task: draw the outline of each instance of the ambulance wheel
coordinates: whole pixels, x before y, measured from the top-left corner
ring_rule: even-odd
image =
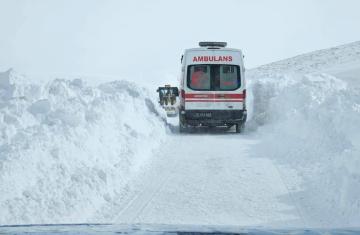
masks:
[[[183,124],[179,123],[179,131],[180,133],[184,133],[188,130],[187,129]]]
[[[181,119],[181,114],[179,114],[179,132],[182,133],[186,132],[186,127],[182,120],[181,121],[182,117]]]
[[[235,129],[236,133],[241,133],[243,131],[244,127],[244,123],[239,123],[235,125]]]

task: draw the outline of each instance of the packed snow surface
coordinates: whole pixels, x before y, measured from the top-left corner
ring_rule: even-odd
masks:
[[[298,56],[247,71],[249,118],[245,132],[240,135],[220,130],[206,131],[200,130],[194,133],[180,135],[177,131],[177,119],[168,119],[166,126],[162,113],[153,97],[152,92],[126,81],[118,81],[93,87],[88,86],[81,80],[55,80],[47,84],[34,84],[26,82],[25,78],[11,71],[0,74],[0,224],[97,222],[128,223],[222,225],[233,226],[316,227],[360,227],[360,42]]]

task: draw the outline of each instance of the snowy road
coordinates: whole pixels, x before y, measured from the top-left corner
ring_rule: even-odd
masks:
[[[156,155],[156,159],[153,165],[141,178],[143,189],[129,201],[126,207],[121,212],[114,222],[119,223],[193,224],[212,225],[216,224],[227,225],[271,225],[278,223],[284,226],[300,218],[295,207],[284,202],[292,202],[287,188],[273,163],[269,159],[252,158],[248,149],[256,143],[255,137],[226,133],[199,133],[183,135],[173,135],[162,150]]]

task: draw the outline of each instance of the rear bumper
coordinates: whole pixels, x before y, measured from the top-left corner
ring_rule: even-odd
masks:
[[[201,125],[208,126],[221,126],[232,125],[246,122],[247,114],[247,110],[185,110],[181,110],[179,114],[180,116],[180,120],[183,124],[193,126],[197,126]]]

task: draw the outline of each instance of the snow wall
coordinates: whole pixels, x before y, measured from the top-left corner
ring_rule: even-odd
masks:
[[[165,139],[166,131],[162,116],[158,113],[157,106],[147,97],[151,97],[146,90],[126,81],[119,81],[102,84],[96,87],[87,86],[81,79],[69,80],[58,79],[43,85],[26,82],[25,78],[10,70],[0,74],[0,224],[49,223],[72,223],[95,222],[90,220],[104,207],[112,208],[126,191],[126,187],[131,187],[128,183],[145,164],[149,156]]]
[[[252,107],[251,114],[252,118],[248,123],[248,131],[255,131],[260,137],[260,143],[253,149],[252,156],[271,158],[281,165],[278,169],[282,172],[284,182],[292,193],[293,203],[297,204],[297,209],[302,217],[304,224],[310,227],[340,227],[359,226],[360,214],[360,72],[358,76],[358,86],[343,79],[334,76],[322,71],[341,69],[350,63],[358,62],[360,69],[360,42],[319,51],[271,64],[249,71],[248,78]],[[294,175],[284,169],[294,169],[298,172]]]

